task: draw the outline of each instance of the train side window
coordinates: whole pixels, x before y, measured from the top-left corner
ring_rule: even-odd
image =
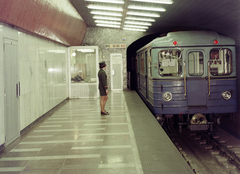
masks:
[[[199,76],[203,75],[204,71],[204,62],[203,53],[198,51],[193,51],[195,52],[190,52],[188,55],[188,71],[190,76]]]
[[[144,69],[144,58],[143,53],[141,53],[140,58],[140,65],[141,63],[140,68],[140,73],[144,75],[145,74]]]
[[[159,74],[162,76],[180,76],[182,72],[182,60],[181,51],[179,50],[163,50],[159,52]]]
[[[222,48],[220,49],[212,49],[210,52],[210,70],[211,74],[215,76],[224,75],[230,75],[232,72],[232,51],[230,49]]]

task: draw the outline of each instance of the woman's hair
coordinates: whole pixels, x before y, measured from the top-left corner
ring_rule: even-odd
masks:
[[[104,68],[105,66],[106,68],[106,64],[104,63],[99,65],[100,69]]]

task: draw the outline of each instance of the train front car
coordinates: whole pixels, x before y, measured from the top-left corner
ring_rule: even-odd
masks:
[[[166,122],[171,130],[173,119],[179,130],[182,131],[182,127],[186,127],[192,131],[212,131],[213,126],[222,115],[237,112],[236,83],[236,66],[235,41],[228,37],[213,32],[205,31],[182,31],[178,32],[172,32],[163,37],[155,39],[148,45],[138,51],[138,63],[139,69],[138,85],[139,93],[160,122]]]

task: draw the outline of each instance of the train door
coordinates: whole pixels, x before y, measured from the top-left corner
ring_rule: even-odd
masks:
[[[187,57],[188,73],[188,77],[186,83],[187,91],[186,89],[187,95],[188,107],[206,107],[207,103],[207,79],[205,79],[204,74],[204,64],[206,64],[207,63],[203,61],[206,60],[206,59],[203,51],[196,50],[192,50],[188,52]]]
[[[146,95],[146,99],[148,99],[148,51],[145,52],[145,58],[144,56],[145,62],[145,83]]]
[[[9,144],[13,141],[20,136],[20,131],[19,112],[19,102],[20,88],[20,84],[18,80],[18,61],[17,54],[18,46],[16,41],[5,39],[4,42],[4,105],[5,133],[5,142],[7,146]]]

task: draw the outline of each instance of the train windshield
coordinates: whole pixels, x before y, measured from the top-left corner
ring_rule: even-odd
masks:
[[[199,76],[203,75],[204,71],[204,62],[203,53],[199,51],[193,51],[188,54],[188,61],[189,69],[188,67],[189,73],[189,75],[192,76]]]
[[[182,72],[182,60],[181,51],[176,49],[177,50],[163,50],[159,52],[159,74],[162,76],[180,76],[180,75]]]
[[[212,49],[210,52],[210,70],[211,74],[215,76],[224,75],[230,75],[232,72],[232,51],[230,49],[226,49],[223,48],[219,49]]]

